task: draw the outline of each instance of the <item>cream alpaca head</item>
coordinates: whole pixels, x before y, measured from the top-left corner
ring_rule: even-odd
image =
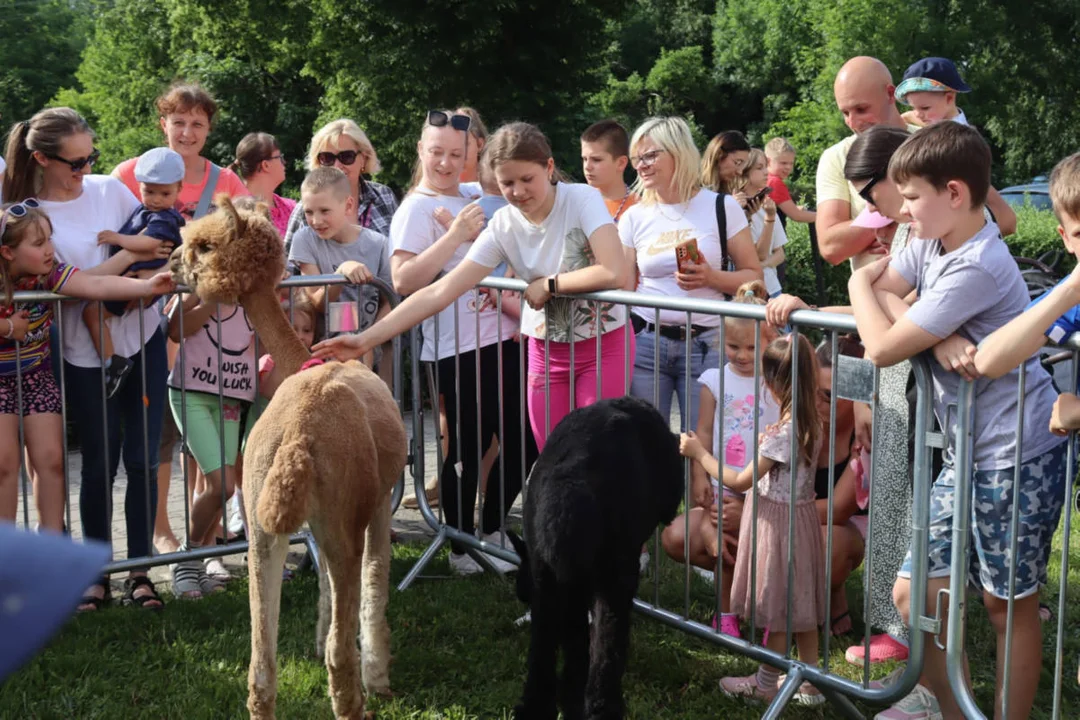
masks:
[[[217,210],[185,225],[182,231],[183,242],[170,256],[170,270],[175,281],[188,287],[204,301],[236,304],[243,296],[253,292],[274,289],[283,277],[285,260],[282,242],[264,203],[255,204],[254,209],[238,208],[226,194],[220,194],[214,200]]]

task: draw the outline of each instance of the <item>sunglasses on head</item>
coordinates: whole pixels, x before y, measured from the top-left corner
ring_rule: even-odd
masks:
[[[352,150],[346,150],[336,153],[325,151],[317,154],[316,158],[320,166],[332,166],[337,161],[346,166],[350,166],[354,164],[358,156],[364,153]]]
[[[457,114],[449,115],[442,111],[436,110],[432,110],[428,112],[427,123],[435,127],[442,127],[448,124],[455,130],[464,131],[468,131],[471,125],[471,117],[463,114]]]
[[[864,187],[857,192],[863,200],[872,205],[873,203],[871,192],[875,185],[886,177],[886,173],[879,173],[874,175]]]
[[[71,167],[72,171],[77,172],[86,166],[92,166],[99,160],[100,152],[96,147],[88,157],[74,160],[70,160],[57,155],[49,154],[45,154],[45,157],[65,163]]]
[[[0,218],[0,240],[3,237],[9,217],[20,218],[26,216],[30,209],[36,209],[40,207],[39,202],[33,198],[29,198],[22,202],[17,203],[4,210]]]

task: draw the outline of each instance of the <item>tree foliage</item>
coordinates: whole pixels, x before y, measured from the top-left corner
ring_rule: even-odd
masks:
[[[91,0],[0,0],[0,82],[0,115],[6,124],[27,118],[46,105],[58,89],[73,82],[90,26]]]
[[[833,102],[832,83],[838,68],[850,56],[869,53],[887,64],[897,82],[908,64],[928,54],[953,58],[973,91],[959,100],[970,120],[986,134],[995,150],[995,183],[1000,186],[1045,172],[1058,158],[1080,147],[1080,124],[1073,121],[1073,99],[1080,90],[1080,76],[1071,65],[1080,35],[1080,0],[707,0],[568,0],[557,4],[509,0],[364,0],[0,0],[0,27],[5,38],[0,65],[0,111],[6,121],[28,116],[49,100],[76,106],[93,121],[107,166],[161,142],[153,100],[169,81],[181,76],[204,83],[219,99],[222,110],[207,153],[225,163],[243,133],[261,129],[276,134],[292,164],[289,183],[295,184],[310,134],[321,122],[343,116],[354,118],[368,133],[384,162],[381,180],[403,188],[415,159],[415,142],[427,110],[468,104],[478,108],[491,128],[512,118],[534,121],[551,137],[559,163],[573,173],[577,165],[577,136],[586,125],[603,116],[617,117],[630,129],[652,113],[686,115],[701,143],[720,130],[742,129],[757,146],[773,135],[785,134],[800,151],[794,189],[808,196],[819,151],[847,133]]]

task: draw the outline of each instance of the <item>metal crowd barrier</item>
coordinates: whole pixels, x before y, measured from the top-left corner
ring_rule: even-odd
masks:
[[[962,382],[957,398],[955,444],[956,490],[952,529],[952,563],[948,591],[948,624],[946,645],[937,645],[946,652],[948,682],[965,717],[974,720],[996,716],[992,706],[985,715],[978,705],[965,676],[966,609],[969,585],[969,553],[971,548],[972,520],[980,511],[972,506],[974,462],[973,456],[974,414],[977,410],[975,386],[979,381]],[[1080,499],[1076,493],[1076,430],[1068,433],[1062,517],[1058,525],[1062,536],[1053,659],[1052,718],[1073,717],[1076,709],[1063,702],[1063,680],[1071,532],[1074,507],[1080,508]],[[1077,371],[1080,367],[1080,339],[1074,336],[1065,344],[1069,349],[1050,358],[1046,365],[1071,360],[1064,391],[1077,393]],[[1019,485],[1027,376],[1025,364],[1019,370],[1017,420],[1017,446],[1014,483]],[[1009,657],[1014,637],[1014,618],[1017,565],[1010,561],[1009,567],[1005,638],[1005,657]],[[1006,662],[1002,671],[1003,687],[995,687],[994,700],[1000,699],[1000,717],[1010,717],[1010,692],[1008,686],[1013,667]],[[1020,512],[1014,485],[1009,528],[1011,542],[1009,550],[1010,557],[1015,558],[1018,552]],[[1073,703],[1078,695],[1072,690]]]
[[[247,540],[197,548],[182,552],[158,554],[153,548],[154,521],[156,508],[150,507],[150,493],[146,492],[148,526],[146,530],[152,555],[143,557],[125,557],[113,560],[102,571],[106,574],[137,570],[189,560],[199,560],[243,553],[249,548]],[[72,532],[72,502],[69,479],[69,457],[67,437],[67,382],[63,368],[63,342],[57,342],[54,347],[59,351],[50,359],[58,371],[62,403],[63,443],[63,464],[66,532]],[[182,422],[177,424],[184,499],[183,537],[188,538],[190,527],[189,476],[185,453],[186,397],[182,394],[181,405]],[[281,282],[278,288],[288,288],[292,299],[294,288],[323,287],[352,284],[343,276],[337,275],[293,276]],[[59,337],[63,329],[63,316],[60,310],[61,301],[71,299],[59,294],[23,291],[14,293],[14,303],[47,302],[53,303],[55,331]],[[401,339],[394,339],[392,356],[383,360],[393,363],[393,392],[400,409],[404,411]],[[109,534],[108,541],[112,546],[113,488],[109,481],[108,432],[107,416],[101,419],[105,447],[106,500]],[[142,425],[145,476],[140,481],[150,486],[151,453],[158,455],[158,447],[148,448],[147,402],[143,402]],[[23,499],[22,525],[30,529],[30,499],[28,471],[20,453],[20,481]],[[319,555],[312,534],[305,529],[292,536],[291,544],[304,544],[307,552],[303,562],[311,561],[317,568]],[[225,458],[223,390],[219,381],[218,398],[220,457]],[[391,287],[375,277],[370,284],[395,307],[400,299]],[[224,533],[228,536],[227,496],[224,476],[221,483],[221,520]],[[403,473],[395,486],[391,500],[394,511],[403,497],[405,479]],[[20,407],[22,402],[21,344],[16,344],[18,399]],[[143,346],[158,328],[145,328],[140,312],[140,336]],[[144,365],[141,377],[129,376],[125,382],[141,382],[142,394],[146,398],[146,375]],[[183,364],[183,318],[181,312],[179,331],[182,337],[175,363]],[[101,367],[101,386],[103,414],[108,412],[105,396],[105,368]],[[217,348],[217,373],[222,378],[223,356],[220,343]],[[24,421],[19,417],[19,447],[24,446]],[[256,367],[252,368],[256,394],[258,398],[257,355]],[[181,392],[185,388],[188,375],[181,370]],[[181,286],[173,294],[190,292],[188,288]],[[121,554],[120,548],[113,548],[114,559]],[[139,482],[137,478],[128,477],[126,483]],[[166,397],[164,410],[169,411]],[[254,412],[254,402],[248,412]],[[243,426],[238,430],[243,437]]]
[[[637,611],[726,650],[787,671],[787,677],[763,717],[777,718],[805,680],[811,683],[846,717],[863,717],[851,699],[884,706],[903,698],[915,685],[921,673],[924,654],[924,632],[937,632],[942,618],[925,616],[931,448],[943,448],[943,436],[934,428],[930,371],[924,359],[911,360],[918,394],[915,422],[912,535],[913,560],[909,658],[905,672],[893,683],[881,688],[870,688],[870,664],[864,660],[861,684],[828,671],[831,610],[827,593],[823,667],[791,657],[792,637],[789,629],[783,655],[754,642],[758,628],[752,615],[750,641],[734,638],[691,618],[691,569],[688,563],[684,569],[682,607],[675,611],[660,604],[659,529],[654,538],[652,600],[635,599]],[[413,381],[412,471],[419,511],[436,534],[432,542],[397,587],[404,591],[414,582],[445,543],[456,540],[485,571],[495,572],[488,556],[519,565],[521,559],[501,541],[497,545],[460,530],[443,517],[443,490],[441,481],[438,513],[428,504],[425,489],[423,401],[421,383]],[[658,326],[661,309],[685,313],[686,396],[691,399],[691,336],[691,312],[752,319],[759,341],[764,317],[764,306],[652,296],[624,291],[607,291],[574,296],[579,303],[614,303],[627,307],[625,346],[626,392],[629,392],[631,372],[629,307],[649,307]],[[871,404],[877,426],[878,371],[867,361],[860,361],[862,377],[840,379],[837,333],[855,331],[853,317],[800,310],[789,317],[794,333],[806,329],[824,330],[831,339],[834,362],[830,416],[835,420],[837,398],[843,397]],[[460,407],[461,368],[466,361],[476,365],[468,371],[480,373],[479,352],[470,360],[462,361],[460,312],[455,311],[455,396]],[[481,303],[479,288],[519,293],[519,311],[523,308],[525,283],[521,280],[489,277],[473,293],[472,302]],[[867,591],[864,613],[869,614],[869,589],[873,580],[873,532],[867,532],[862,578]],[[521,418],[517,419],[523,437],[529,430],[525,399],[527,368],[524,341],[518,349],[521,366]],[[498,333],[499,437],[505,427],[502,368],[504,336]],[[831,574],[834,463],[830,463],[829,530],[826,552],[826,583]],[[574,347],[597,343],[597,386],[601,386],[600,338],[571,343],[569,364],[574,365]],[[466,452],[475,452],[479,467],[488,444],[478,431],[476,448],[456,448],[459,462]],[[411,356],[412,377],[420,377],[418,332],[414,328]],[[715,606],[719,616],[722,566],[719,556],[714,571]],[[689,462],[685,462],[683,480],[685,509],[690,510]],[[429,374],[431,408],[438,408],[439,384]],[[876,510],[871,482],[868,523],[872,529]],[[760,396],[762,388],[760,359],[755,366],[755,386]],[[689,514],[684,531],[684,559],[689,557]],[[498,481],[504,485],[507,470],[500,454]],[[725,329],[720,322],[717,347],[722,356]],[[443,465],[442,449],[436,437],[437,470]],[[503,311],[502,292],[493,293],[497,311]],[[836,458],[835,438],[829,437],[830,462]],[[874,442],[870,473],[879,463]],[[526,485],[528,472],[523,456],[520,471]],[[550,395],[546,401],[547,425],[550,430]],[[789,578],[793,577],[793,555],[789,557]],[[682,408],[682,425],[687,425],[687,408]],[[790,512],[790,532],[794,533],[794,512]],[[869,624],[862,642],[869,647]],[[436,318],[435,358],[439,356]],[[475,313],[476,337],[480,337],[478,317]],[[717,535],[724,531],[721,513]],[[459,483],[457,508],[462,508]],[[757,457],[757,426],[753,456]],[[797,448],[792,443],[792,467]],[[479,381],[475,402],[480,405]],[[483,497],[477,505],[482,517]],[[571,410],[575,394],[571,385]],[[891,588],[894,578],[884,578]],[[503,512],[500,527],[507,525]],[[547,386],[549,367],[544,367]],[[791,593],[787,598],[790,617]],[[713,432],[723,432],[719,423]],[[755,466],[754,491],[758,479]],[[527,503],[527,486],[522,489]]]

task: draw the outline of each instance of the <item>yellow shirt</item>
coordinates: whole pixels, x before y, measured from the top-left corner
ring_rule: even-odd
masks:
[[[838,200],[848,203],[850,207],[850,218],[854,220],[865,208],[867,204],[844,175],[844,168],[849,151],[857,136],[852,134],[826,149],[819,158],[816,176],[816,201],[819,208],[825,201]],[[852,270],[857,269],[874,258],[863,252],[851,257]],[[915,125],[907,124],[907,129],[910,134],[921,128]]]

